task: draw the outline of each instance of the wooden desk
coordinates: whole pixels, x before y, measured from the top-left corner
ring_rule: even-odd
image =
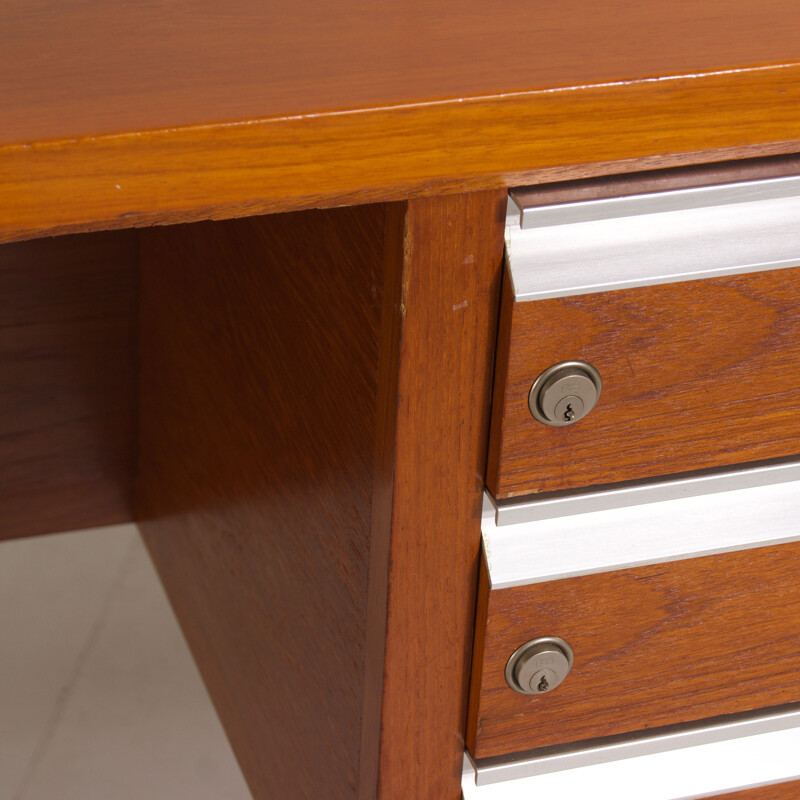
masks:
[[[800,18],[787,0],[654,3],[442,3],[234,4],[143,2],[125,5],[11,1],[0,8],[0,242],[2,292],[2,522],[5,537],[137,518],[256,798],[457,798],[463,748],[493,356],[498,306],[506,186],[800,151]]]

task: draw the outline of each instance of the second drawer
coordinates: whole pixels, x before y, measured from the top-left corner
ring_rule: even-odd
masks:
[[[800,484],[792,482],[721,493],[710,497],[690,497],[539,522],[532,526],[495,526],[488,510],[483,541],[486,554],[481,575],[468,740],[469,750],[477,760],[800,701],[800,542],[788,541],[800,537]],[[560,637],[572,645],[574,666],[560,687],[543,694],[524,695],[510,689],[505,678],[509,657],[525,642],[541,637]],[[596,568],[587,567],[586,550],[597,549]],[[525,580],[526,564],[531,566],[530,583]]]

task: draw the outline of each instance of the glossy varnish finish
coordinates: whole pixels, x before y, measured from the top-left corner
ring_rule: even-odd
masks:
[[[137,234],[129,232],[49,239],[0,247],[0,539],[115,523],[131,520],[136,438],[137,250]]]
[[[337,113],[64,140],[0,148],[0,241],[34,237],[46,233],[236,217],[301,208],[393,200],[424,194],[461,192],[713,161],[800,151],[800,66],[586,87],[567,91],[546,91],[343,113]]]
[[[489,592],[483,651],[473,669],[474,692],[469,741],[471,751],[478,759],[562,743],[600,737],[787,703],[800,701],[800,588],[796,579],[800,563],[800,544],[788,544]],[[507,659],[523,643],[539,636],[561,636],[573,646],[576,660],[564,684],[546,695],[527,696],[511,691],[503,680]]]
[[[483,0],[377,4],[354,0],[314,0],[298,5],[235,0],[222,13],[211,0],[187,3],[152,0],[112,7],[97,0],[76,3],[13,0],[0,7],[0,96],[4,100],[0,139],[0,241],[56,231],[211,218],[522,184],[543,178],[542,170],[597,170],[604,161],[629,161],[616,171],[799,150],[800,23],[791,0],[722,0],[711,8],[701,0],[668,3],[582,0],[536,7],[518,0],[499,8]]]
[[[800,319],[800,268],[782,270],[516,304],[504,299],[501,341],[494,403],[488,485],[498,498],[667,474],[793,454],[800,451],[800,428],[795,422],[800,403]],[[553,428],[536,422],[527,408],[530,386],[538,374],[553,363],[575,359],[587,360],[600,371],[604,385],[599,403],[585,419],[569,427]]]
[[[502,10],[485,0],[377,4],[354,0],[310,0],[302,5],[266,4],[257,0],[231,0],[222,13],[214,0],[197,0],[191,3],[155,0],[112,6],[97,0],[65,4],[47,0],[6,0],[0,12],[0,95],[5,99],[0,143],[22,143],[184,126],[423,103],[451,99],[646,80],[661,76],[693,75],[799,62],[800,23],[790,0],[765,0],[756,6],[747,0],[720,0],[712,9],[702,0],[633,4],[618,0],[599,5],[588,0],[536,7],[520,0],[504,4]]]
[[[382,206],[149,230],[142,240],[142,345],[140,526],[255,799],[311,797],[354,798],[357,791],[365,662],[365,630],[381,308],[384,210]]]

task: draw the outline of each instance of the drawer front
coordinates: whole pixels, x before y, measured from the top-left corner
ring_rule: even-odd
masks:
[[[521,228],[519,210],[512,204],[506,228],[507,264],[498,346],[487,484],[496,499],[598,485],[791,455],[800,451],[800,262],[800,178],[782,179],[610,200],[526,209],[528,229]],[[557,428],[537,420],[528,406],[534,380],[550,367],[569,360],[586,362],[598,370],[603,386],[596,406],[583,418]]]
[[[800,286],[800,268],[757,273],[528,302],[516,302],[505,296],[495,398],[488,486],[497,498],[602,484],[800,453]],[[539,422],[529,413],[528,398],[534,378],[551,365],[570,360],[583,360],[594,366],[602,377],[602,390],[597,406],[583,419],[566,427],[550,427]]]
[[[800,697],[800,543],[791,543],[490,591],[488,571],[483,569],[470,715],[469,749],[478,759],[799,701]],[[527,641],[543,636],[560,636],[574,648],[574,664],[565,681],[550,693],[532,696],[517,693],[506,685],[505,670],[510,654]]]

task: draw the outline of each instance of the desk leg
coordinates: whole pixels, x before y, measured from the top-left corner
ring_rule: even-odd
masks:
[[[497,192],[154,229],[142,234],[141,394],[139,508],[141,529],[256,800],[307,798],[457,798],[463,738],[493,348],[501,262],[504,197]]]

